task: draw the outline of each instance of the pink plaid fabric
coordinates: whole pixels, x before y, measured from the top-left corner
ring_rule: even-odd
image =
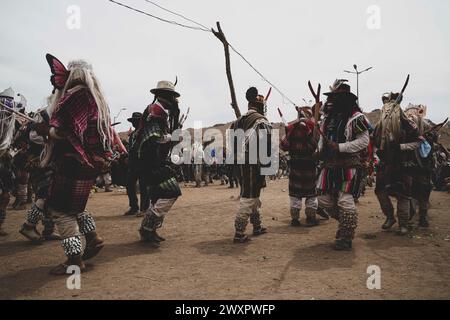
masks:
[[[54,178],[51,189],[50,190],[49,205],[52,209],[67,213],[79,213],[84,211],[86,207],[91,189],[95,182],[95,179],[81,180],[66,177],[58,173]]]
[[[84,88],[75,92],[67,93],[61,100],[50,120],[50,125],[63,131],[68,134],[67,139],[74,149],[81,157],[84,163],[91,167],[95,166],[94,156],[99,156],[104,158],[106,153],[102,145],[101,138],[97,129],[98,109],[95,101],[88,88]]]

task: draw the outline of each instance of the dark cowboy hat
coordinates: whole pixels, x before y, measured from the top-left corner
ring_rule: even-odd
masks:
[[[358,98],[357,96],[351,92],[351,86],[344,82],[347,82],[347,80],[336,80],[332,86],[330,88],[331,92],[324,93],[325,96],[342,95],[347,96],[354,99],[355,101],[359,99]]]
[[[142,113],[138,112],[135,112],[133,113],[131,118],[128,118],[128,121],[132,123],[138,121],[142,118]]]

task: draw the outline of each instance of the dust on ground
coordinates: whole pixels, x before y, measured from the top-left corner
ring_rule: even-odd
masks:
[[[353,252],[336,252],[331,249],[337,225],[336,221],[325,221],[317,228],[294,228],[289,226],[288,179],[270,182],[262,197],[264,222],[270,232],[244,245],[233,244],[234,218],[238,203],[238,190],[216,185],[199,189],[188,187],[183,188],[183,195],[168,216],[160,233],[168,239],[157,250],[139,242],[138,231],[140,219],[121,215],[127,210],[127,197],[123,191],[93,194],[87,207],[95,215],[99,234],[107,241],[104,250],[90,262],[90,271],[81,275],[81,290],[67,290],[65,277],[55,277],[48,274],[49,269],[65,259],[58,241],[38,246],[32,245],[17,232],[25,217],[26,211],[9,211],[5,226],[10,235],[0,240],[0,299],[7,299],[262,299],[450,299],[450,194],[433,192],[430,213],[431,228],[424,230],[415,229],[410,236],[401,237],[392,232],[382,232],[380,227],[384,220],[373,192],[369,189],[358,205],[359,223]],[[381,268],[381,290],[368,290],[366,283],[368,278],[367,267],[375,264]]]

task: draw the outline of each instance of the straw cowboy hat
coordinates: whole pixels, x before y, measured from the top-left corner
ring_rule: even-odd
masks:
[[[2,92],[0,92],[0,97],[14,99],[15,95],[15,94],[12,88],[10,87],[6,89]]]
[[[159,93],[164,92],[168,92],[173,93],[176,97],[180,97],[180,94],[175,90],[175,86],[172,82],[168,81],[159,81],[156,88],[149,91],[153,94],[156,95]]]

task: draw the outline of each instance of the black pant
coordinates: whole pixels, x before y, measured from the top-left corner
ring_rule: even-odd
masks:
[[[127,193],[129,200],[129,207],[135,210],[145,211],[149,208],[150,202],[150,198],[149,193],[144,180],[140,175],[139,171],[132,170],[128,170],[127,175],[127,180],[126,187]],[[138,200],[136,192],[136,184],[139,180],[140,198],[140,207],[138,204]]]
[[[227,165],[226,168],[227,175],[229,179],[230,187],[230,188],[234,188],[235,186],[238,188],[240,184],[239,181],[239,176],[238,169],[237,165]]]

